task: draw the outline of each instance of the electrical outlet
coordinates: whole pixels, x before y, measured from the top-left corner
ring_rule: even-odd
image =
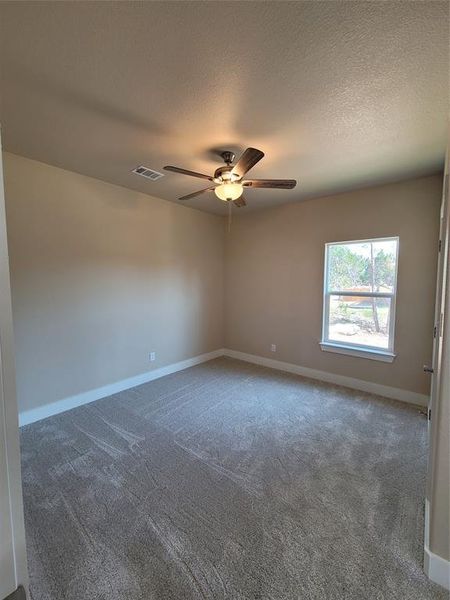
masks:
[[[277,351],[277,347],[276,344],[271,344],[270,348],[271,352],[275,352]]]
[[[156,360],[156,352],[150,352],[149,356],[149,360],[152,362]]]

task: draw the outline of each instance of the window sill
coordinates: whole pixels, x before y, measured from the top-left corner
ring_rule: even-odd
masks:
[[[364,349],[358,347],[330,342],[320,342],[320,344],[322,351],[330,352],[348,355],[350,356],[391,363],[393,362],[396,356],[394,353],[382,350]]]

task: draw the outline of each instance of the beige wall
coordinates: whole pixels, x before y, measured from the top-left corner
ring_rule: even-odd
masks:
[[[6,153],[4,159],[20,411],[27,410],[136,375],[154,368],[223,347],[277,359],[320,370],[427,394],[430,380],[422,371],[423,364],[430,361],[441,177],[433,176],[284,206],[255,213],[236,213],[230,234],[224,236],[223,219],[44,164]],[[318,344],[321,333],[324,243],[328,241],[400,235],[397,319],[395,349],[398,355],[393,364],[322,352]],[[157,362],[149,363],[148,352],[157,351]],[[277,354],[269,352],[270,343],[277,343]]]
[[[23,411],[130,377],[158,367],[223,347],[223,220],[218,217],[24,158],[5,153],[4,158],[8,232],[12,285],[19,409]],[[157,361],[150,363],[147,358],[150,351],[157,351]]]
[[[226,238],[226,310],[225,327],[227,348],[293,363],[307,367],[425,394],[429,393],[430,378],[421,369],[431,359],[434,300],[442,176],[432,176],[283,206],[278,208],[241,216],[233,221],[231,232]],[[321,337],[324,247],[326,242],[398,235],[400,237],[395,349],[397,356],[392,364],[320,351],[319,341]],[[269,351],[271,342],[277,345],[277,354]]]

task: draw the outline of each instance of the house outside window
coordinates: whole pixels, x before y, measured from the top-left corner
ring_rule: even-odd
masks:
[[[394,338],[398,251],[399,241],[398,237],[327,243],[325,249],[324,293],[323,306],[323,328],[321,346],[323,350],[330,351],[390,362],[394,359]]]

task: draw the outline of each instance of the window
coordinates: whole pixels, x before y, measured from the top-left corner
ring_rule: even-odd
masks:
[[[394,331],[398,246],[398,238],[382,238],[377,239],[325,244],[324,304],[323,309],[323,330],[321,346],[323,350],[337,352],[390,362],[394,360]]]

